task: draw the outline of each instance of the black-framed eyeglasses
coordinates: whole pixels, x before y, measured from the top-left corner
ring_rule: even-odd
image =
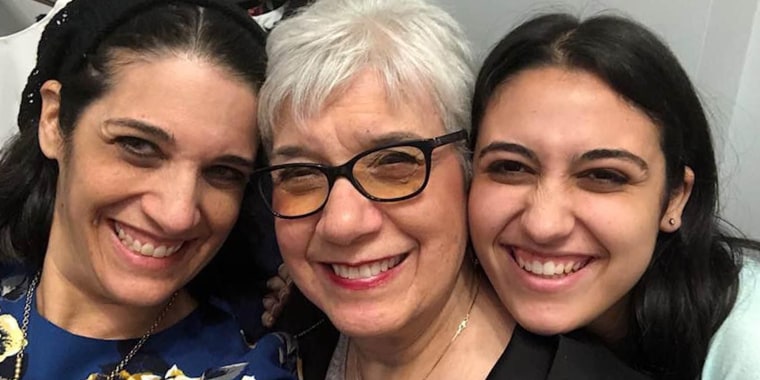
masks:
[[[467,139],[467,131],[461,130],[456,132],[429,139],[406,141],[380,146],[360,153],[342,165],[334,166],[310,163],[291,163],[273,166],[256,170],[252,175],[252,181],[268,208],[275,216],[288,219],[305,217],[318,212],[325,206],[334,183],[340,177],[346,178],[362,195],[371,200],[381,202],[399,201],[411,198],[422,192],[427,185],[430,175],[432,151],[438,147]]]

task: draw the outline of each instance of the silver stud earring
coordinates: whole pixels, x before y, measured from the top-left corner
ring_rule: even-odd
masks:
[[[674,226],[676,225],[676,220],[674,218],[670,218],[668,221],[669,225]]]

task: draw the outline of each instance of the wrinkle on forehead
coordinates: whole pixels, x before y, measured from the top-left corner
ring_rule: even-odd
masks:
[[[404,106],[418,107],[420,109],[429,109],[434,113],[429,116],[440,121],[440,116],[434,103],[430,86],[424,84],[417,81],[408,80],[400,82],[400,78],[383,78],[377,69],[365,68],[335,88],[323,101],[305,102],[294,102],[292,98],[286,98],[276,114],[272,132],[272,141],[277,137],[279,126],[285,123],[294,125],[299,128],[308,129],[310,120],[317,118],[329,108],[339,106],[345,102],[352,102],[356,99],[346,98],[346,94],[358,91],[363,87],[370,86],[382,89],[386,104],[392,111]]]
[[[288,109],[281,113],[273,132],[273,145],[269,150],[270,158],[275,160],[305,156],[316,150],[324,150],[328,145],[345,147],[352,154],[384,144],[406,140],[432,137],[444,131],[443,124],[429,96],[417,90],[406,90],[397,94],[391,93],[374,71],[365,70],[354,78],[345,86],[331,95],[318,112],[303,120],[299,120],[295,115],[298,110]],[[433,126],[439,126],[440,131],[431,131]],[[414,92],[422,95],[411,96]],[[283,140],[289,140],[285,145]]]

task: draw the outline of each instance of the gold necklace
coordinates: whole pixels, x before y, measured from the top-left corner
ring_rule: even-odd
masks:
[[[456,330],[451,339],[433,365],[427,373],[421,380],[426,380],[441,361],[459,335],[467,328],[472,310],[479,293],[478,275],[474,278],[475,293],[468,308],[467,313],[458,325]],[[361,365],[356,354],[354,356],[354,366],[356,370],[358,380],[363,380],[361,366]]]
[[[22,347],[16,357],[15,367],[13,380],[21,380],[21,371],[23,363],[24,350],[27,344],[27,334],[29,323],[33,296],[39,282],[41,275],[41,271],[38,271],[28,287],[23,312],[23,316],[21,329],[22,331]],[[112,380],[117,379],[120,372],[125,368],[128,363],[141,348],[159,325],[172,306],[179,292],[175,292],[170,298],[167,304],[150,327],[142,336],[139,340],[110,373],[107,377],[107,380]]]

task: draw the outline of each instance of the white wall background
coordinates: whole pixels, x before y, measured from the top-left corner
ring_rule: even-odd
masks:
[[[567,0],[541,1],[519,0],[436,0],[461,22],[472,42],[477,56],[482,60],[490,47],[512,28],[534,15],[551,11],[565,11],[582,17],[604,12],[629,16],[649,26],[665,40],[678,57],[695,84],[711,119],[721,174],[721,207],[724,217],[752,237],[760,239],[760,170],[757,166],[760,162],[760,0],[670,0],[666,1],[652,0],[627,1],[623,0]]]
[[[565,11],[582,16],[611,11],[615,13],[630,16],[647,25],[664,38],[679,58],[695,84],[711,117],[722,178],[721,190],[723,215],[750,236],[760,239],[760,170],[756,167],[760,162],[760,0],[670,0],[666,1],[650,0],[629,1],[621,0],[559,0],[549,1],[511,0],[436,0],[463,24],[479,58],[509,30],[532,15],[552,10]],[[32,0],[0,0],[0,36],[19,30],[32,23],[35,16],[46,9]],[[8,134],[16,126],[6,126],[9,116],[16,120],[14,115],[0,115],[0,139]],[[0,85],[18,82],[18,78],[7,78],[8,73],[0,72]],[[10,99],[0,99],[5,105]],[[32,54],[27,50],[18,54]]]
[[[31,24],[38,15],[47,13],[50,7],[32,0],[0,0],[0,36],[4,36],[21,30]]]
[[[36,46],[45,20],[35,24],[37,16],[47,14],[51,8],[31,0],[0,0],[0,144],[16,130],[16,119],[21,99],[21,95],[26,79],[34,65],[36,54]],[[62,5],[66,0],[59,0]]]

